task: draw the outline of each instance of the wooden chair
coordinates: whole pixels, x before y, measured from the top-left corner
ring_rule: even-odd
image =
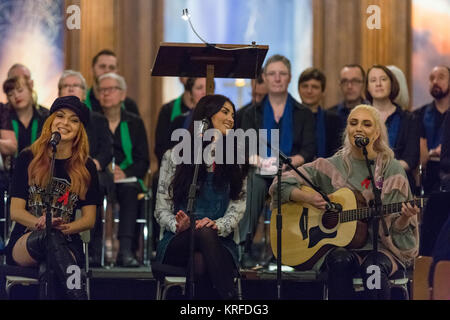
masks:
[[[450,261],[446,261],[442,260],[437,263],[434,272],[433,280],[432,297],[433,300],[450,300]]]
[[[431,290],[429,284],[429,274],[430,268],[432,261],[432,257],[428,256],[420,256],[415,259],[413,277],[413,300],[431,300]]]

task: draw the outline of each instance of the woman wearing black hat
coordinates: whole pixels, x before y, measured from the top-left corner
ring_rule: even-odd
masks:
[[[85,129],[88,119],[88,110],[77,97],[68,96],[56,99],[50,110],[50,115],[44,124],[41,136],[31,146],[20,153],[14,173],[11,196],[11,219],[16,222],[7,247],[7,263],[12,265],[27,266],[36,266],[46,261],[47,249],[47,242],[51,247],[51,266],[57,278],[57,282],[62,288],[69,299],[86,299],[85,289],[69,289],[66,284],[67,278],[72,275],[65,272],[70,265],[82,265],[83,259],[82,242],[78,233],[92,228],[94,224],[99,191],[97,173],[95,165],[89,157],[88,141]],[[46,188],[49,183],[51,188],[50,202],[52,209],[52,228],[48,243],[45,228],[45,216],[46,204],[43,200]],[[55,158],[54,175],[50,182],[51,148],[49,143],[52,133],[58,131],[62,137],[56,148]],[[81,210],[82,217],[75,221],[75,212]]]

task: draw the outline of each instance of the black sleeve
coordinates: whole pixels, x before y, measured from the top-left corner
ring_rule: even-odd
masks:
[[[159,165],[161,164],[162,158],[164,154],[170,147],[171,122],[170,120],[172,108],[170,108],[171,104],[167,104],[162,107],[158,117],[155,135],[155,147],[154,151],[157,157]]]
[[[407,113],[404,114],[403,124],[401,129],[404,133],[402,136],[404,137],[403,141],[398,141],[404,144],[402,147],[402,152],[398,156],[398,160],[404,160],[409,166],[410,170],[414,170],[417,166],[419,162],[420,158],[420,143],[419,124],[416,117],[413,114]]]
[[[335,112],[327,110],[325,111],[326,123],[326,150],[327,154],[326,157],[330,157],[336,153],[342,144],[341,130],[340,121],[340,117]]]
[[[148,145],[146,132],[144,124],[140,118],[135,117],[129,126],[132,143],[133,145],[132,150],[133,164],[128,167],[124,171],[127,177],[131,177],[135,176],[138,178],[143,178],[148,170],[150,164],[148,152]]]
[[[26,200],[28,199],[28,186],[29,188],[28,179],[28,167],[32,159],[32,154],[31,150],[26,149],[21,152],[16,160],[14,169],[12,182],[11,189],[11,197],[20,198]]]
[[[243,116],[246,111],[247,110],[251,108],[253,104],[251,103],[248,104],[242,107],[236,112],[235,117],[235,129],[242,128],[242,120]]]
[[[13,130],[10,117],[10,113],[9,108],[1,103],[0,104],[0,129],[5,130]]]
[[[316,144],[315,125],[315,121],[313,113],[305,107],[303,107],[297,111],[297,117],[294,117],[294,138],[293,136],[294,143],[292,151],[292,155],[301,155],[304,159],[306,163],[312,161],[316,153]]]
[[[86,195],[85,200],[80,200],[80,207],[86,206],[89,205],[95,205],[99,206],[100,205],[102,200],[101,197],[99,186],[98,175],[96,167],[94,163],[91,158],[89,158],[86,164],[86,168],[87,168],[91,177],[90,183]]]
[[[113,153],[113,138],[110,130],[109,129],[109,125],[108,120],[103,116],[101,115],[95,118],[96,123],[95,128],[97,132],[97,138],[99,141],[96,155],[92,153],[92,157],[99,161],[102,170],[105,169],[108,164],[112,161]]]
[[[125,107],[126,111],[130,112],[140,117],[139,110],[137,105],[135,101],[132,99],[128,97],[126,97],[125,102]]]
[[[444,173],[449,174],[450,172],[450,119],[449,112],[447,112],[442,125],[443,127],[443,133],[441,149],[441,162],[440,160],[441,169]]]
[[[426,138],[425,129],[423,122],[424,112],[425,112],[426,106],[424,106],[414,111],[414,115],[416,119],[418,126],[418,133],[420,138]]]

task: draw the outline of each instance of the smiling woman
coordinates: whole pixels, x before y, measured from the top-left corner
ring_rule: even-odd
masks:
[[[312,183],[329,195],[342,188],[348,188],[354,193],[359,205],[367,206],[369,200],[373,199],[372,186],[367,181],[368,170],[361,149],[355,145],[355,137],[367,137],[370,141],[367,147],[369,158],[373,160],[372,169],[374,173],[375,185],[380,191],[383,204],[397,203],[413,199],[403,167],[393,157],[393,152],[389,147],[386,127],[380,118],[379,112],[373,107],[366,105],[359,105],[352,110],[348,119],[343,147],[331,158],[320,158],[299,168],[304,175],[308,176]],[[418,208],[403,204],[400,212],[385,217],[390,233],[387,237],[382,231],[377,239],[379,251],[373,251],[373,237],[367,236],[358,247],[339,247],[329,250],[326,255],[315,259],[308,267],[314,270],[328,272],[329,299],[355,299],[352,281],[354,274],[361,274],[367,299],[390,299],[389,277],[396,271],[412,264],[418,252],[418,223],[417,218]],[[314,191],[309,193],[304,187],[305,181],[292,171],[283,175],[281,199],[283,203],[288,201],[301,202],[304,207],[308,204],[324,212],[327,204],[320,194]],[[380,289],[367,288],[368,278],[372,273],[367,272],[376,264],[380,271]],[[273,200],[272,206],[276,207],[278,199],[276,190],[278,183],[276,178],[270,189]],[[362,224],[358,223],[358,227],[368,228],[368,235],[373,235],[372,224]],[[322,242],[322,235],[314,235],[312,231],[309,235]]]
[[[88,110],[75,95],[56,99],[50,110],[51,114],[45,123],[41,135],[31,147],[21,152],[16,163],[11,194],[11,220],[16,222],[6,249],[7,264],[23,266],[37,266],[49,258],[62,289],[64,287],[65,297],[58,298],[86,299],[86,291],[82,288],[70,289],[65,285],[70,274],[65,273],[68,267],[74,265],[82,266],[83,260],[82,244],[79,233],[92,228],[95,222],[96,206],[100,204],[97,171],[93,162],[88,156],[88,141],[84,127],[88,120]],[[54,131],[61,133],[61,142],[56,146],[54,172],[50,180],[51,148],[48,144]],[[51,207],[51,230],[47,233],[45,211]],[[81,210],[82,217],[75,221],[75,212]],[[49,199],[45,202],[47,187],[51,190]]]
[[[210,299],[216,297],[224,299],[232,299],[238,297],[232,281],[238,269],[238,257],[237,246],[233,237],[233,233],[245,211],[246,197],[245,169],[236,163],[236,148],[233,148],[233,162],[224,164],[212,162],[208,165],[204,163],[199,165],[197,186],[200,186],[195,203],[195,218],[194,235],[195,239],[194,266],[196,278],[199,282],[199,289],[196,293],[196,298]],[[181,152],[191,152],[187,156],[187,163],[175,164],[174,157],[176,152],[175,148],[169,150],[164,154],[161,166],[156,201],[155,217],[164,232],[163,238],[158,244],[156,259],[165,264],[186,267],[189,260],[190,217],[186,214],[188,207],[188,194],[195,172],[194,158],[197,149],[194,143],[195,125],[205,119],[211,123],[217,131],[223,135],[226,141],[228,130],[234,128],[234,117],[235,109],[233,104],[227,97],[220,95],[209,95],[201,98],[194,110],[193,117],[189,127],[191,147]],[[220,146],[213,141],[202,144],[199,148],[210,146],[215,150]],[[227,143],[221,145],[225,147]]]

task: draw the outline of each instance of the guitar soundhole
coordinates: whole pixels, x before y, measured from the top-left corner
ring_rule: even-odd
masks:
[[[339,221],[338,217],[338,213],[330,212],[325,212],[322,217],[322,225],[327,229],[331,229],[335,228]]]

